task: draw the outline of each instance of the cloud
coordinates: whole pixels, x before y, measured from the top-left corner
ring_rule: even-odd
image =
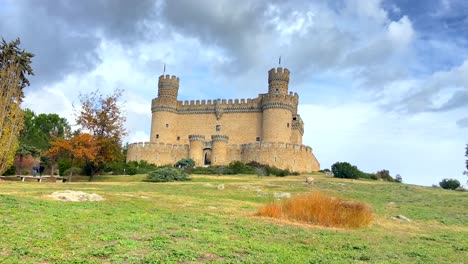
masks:
[[[71,1],[40,1],[34,2],[23,0],[14,1],[3,0],[9,12],[3,15],[0,24],[0,31],[5,39],[10,40],[19,37],[22,41],[22,47],[36,55],[33,60],[33,67],[36,76],[31,78],[33,84],[45,84],[63,79],[67,74],[90,71],[102,61],[100,55],[96,50],[99,46],[103,38],[126,44],[135,44],[143,39],[147,30],[145,22],[154,18],[155,2],[150,0],[143,0],[135,3],[123,0],[106,1],[85,0],[73,5]]]

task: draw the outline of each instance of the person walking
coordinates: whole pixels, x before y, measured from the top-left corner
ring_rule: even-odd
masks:
[[[41,178],[43,174],[45,168],[43,164],[40,164],[39,170],[40,176]]]
[[[34,165],[33,168],[33,177],[36,177],[38,170],[38,169],[37,165]]]

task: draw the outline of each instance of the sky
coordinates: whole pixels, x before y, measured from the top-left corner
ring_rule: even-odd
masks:
[[[116,88],[125,90],[122,103],[127,118],[128,142],[149,141],[151,113],[150,107],[151,99],[157,97],[157,81],[166,63],[166,73],[180,77],[179,100],[254,98],[268,90],[267,71],[276,66],[281,55],[281,66],[291,70],[289,90],[300,94],[299,112],[305,124],[304,144],[311,146],[323,169],[338,161],[346,161],[369,173],[387,168],[393,176],[400,174],[406,183],[430,186],[446,178],[454,178],[466,185],[464,149],[468,140],[468,0],[358,0],[316,1],[206,0],[137,1],[117,0],[43,0],[0,0],[0,36],[8,41],[21,38],[21,47],[35,55],[32,65],[36,76],[30,77],[31,86],[26,88],[23,106],[39,113],[57,113],[75,124],[73,110],[79,103],[78,95],[97,90],[109,95]]]

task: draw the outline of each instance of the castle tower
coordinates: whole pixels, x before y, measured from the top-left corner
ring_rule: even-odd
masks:
[[[212,140],[212,157],[211,164],[214,165],[223,165],[227,164],[227,145],[229,138],[228,136],[224,135],[213,135],[211,136]]]
[[[162,142],[175,144],[179,142],[180,138],[177,138],[174,133],[178,125],[177,122],[177,115],[176,110],[179,85],[179,80],[176,76],[164,75],[159,76],[158,89],[158,97],[152,100],[152,112],[151,135],[150,142]]]
[[[269,70],[269,92],[262,99],[262,108],[263,112],[262,127],[262,141],[269,142],[290,142],[292,125],[292,116],[294,109],[294,104],[295,100],[294,96],[288,95],[289,71],[288,69],[279,68],[275,69]]]
[[[189,157],[195,161],[195,165],[198,166],[203,165],[203,149],[205,138],[205,136],[201,135],[189,135],[190,147],[189,153]]]
[[[289,70],[285,68],[284,70],[280,67],[276,68],[269,69],[268,76],[269,89],[268,92],[270,94],[279,94],[286,95],[288,94],[289,74],[290,74]]]
[[[170,75],[162,75],[159,77],[158,88],[158,98],[166,100],[169,102],[177,101],[178,92],[179,86],[179,78],[178,78],[174,75],[170,77]]]

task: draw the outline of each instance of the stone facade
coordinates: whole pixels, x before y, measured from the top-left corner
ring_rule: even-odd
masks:
[[[297,112],[299,97],[296,93],[288,92],[289,79],[290,73],[288,69],[277,68],[269,70],[268,74],[269,92],[252,99],[178,101],[179,78],[175,76],[163,75],[159,77],[158,90],[158,97],[152,100],[151,110],[152,118],[150,141],[130,144],[128,148],[127,161],[144,160],[158,165],[173,164],[183,158],[192,158],[197,166],[206,165],[226,165],[235,160],[246,162],[253,161],[299,172],[319,171],[320,166],[310,147],[302,145],[302,138],[304,131],[304,125],[300,116]]]

